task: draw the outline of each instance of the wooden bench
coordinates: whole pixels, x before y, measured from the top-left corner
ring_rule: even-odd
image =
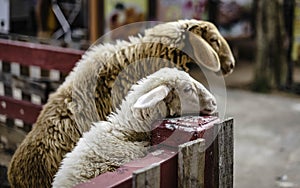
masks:
[[[191,118],[185,120],[173,125],[174,128],[166,127],[164,123],[159,121],[152,132],[152,139],[153,151],[149,153],[146,157],[126,164],[120,168],[115,172],[106,173],[92,180],[88,183],[79,185],[76,187],[97,187],[101,186],[116,187],[144,187],[149,184],[155,187],[182,187],[198,185],[209,188],[222,187],[233,187],[233,120],[231,119],[222,122],[216,117],[207,117],[203,118],[198,116],[201,120],[188,129],[182,129]],[[0,79],[0,122],[1,120],[0,130],[4,126],[9,130],[17,129],[26,132],[30,131],[32,125],[35,121],[50,92],[56,89],[63,81],[65,77],[79,59],[84,52],[83,51],[17,41],[13,41],[0,39],[0,58],[1,64]],[[1,132],[0,136],[7,136],[8,144],[10,137]],[[13,150],[20,144],[13,142]],[[5,131],[5,134],[16,134],[13,132]]]

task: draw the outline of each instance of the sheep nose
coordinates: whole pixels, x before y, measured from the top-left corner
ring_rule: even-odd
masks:
[[[235,69],[235,64],[232,62],[229,63],[231,64],[223,65],[222,68],[222,72],[224,76],[228,75],[233,72],[234,67]]]
[[[206,105],[209,107],[215,107],[217,104],[215,97],[210,97],[206,99]]]
[[[217,104],[215,99],[213,98],[211,99],[209,100],[211,101],[209,101],[211,105],[212,106],[216,106]]]
[[[206,99],[204,107],[201,111],[200,114],[208,115],[212,114],[216,111],[217,107],[217,103],[215,98],[208,98],[210,99]]]
[[[217,107],[217,103],[215,99],[213,98],[209,101],[209,105],[208,105],[211,112],[212,113],[214,113],[215,112]]]

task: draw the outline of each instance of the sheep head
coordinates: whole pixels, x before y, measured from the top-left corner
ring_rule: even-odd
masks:
[[[181,20],[174,22],[169,22],[162,24],[160,24],[152,28],[145,31],[145,36],[144,40],[147,41],[157,42],[161,43],[168,44],[173,47],[179,48],[194,59],[196,63],[205,67],[214,72],[219,73],[226,75],[230,74],[233,70],[235,65],[235,61],[229,45],[219,32],[216,26],[210,22],[197,20]]]
[[[186,72],[180,71],[174,68],[163,68],[152,75],[152,76],[167,75],[165,80],[161,76],[157,78],[164,80],[161,84],[147,92],[138,98],[132,108],[138,109],[142,109],[154,107],[154,108],[159,108],[160,112],[167,116],[178,116],[186,114],[193,114],[198,113],[205,114],[209,115],[215,112],[217,107],[215,98],[203,85],[188,75]]]
[[[234,57],[229,46],[227,42],[221,35],[215,25],[209,22],[203,21],[199,21],[193,20],[188,23],[186,28],[188,32],[188,39],[192,47],[195,59],[207,68],[215,72],[221,71],[223,75],[227,75],[231,73],[235,66],[235,62]]]

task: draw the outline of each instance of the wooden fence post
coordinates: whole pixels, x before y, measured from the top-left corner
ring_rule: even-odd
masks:
[[[158,163],[156,163],[149,166],[138,170],[134,172],[133,173],[133,188],[160,188],[160,164]]]
[[[195,187],[202,188],[204,187],[204,180],[205,158],[205,140],[203,139],[198,139],[193,141],[192,141],[179,145],[178,148],[179,152],[178,153],[178,187],[181,188]]]
[[[233,167],[234,149],[233,128],[233,119],[231,118],[229,119],[216,125],[216,128],[218,128],[218,135],[215,140],[215,146],[217,146],[214,155],[215,155],[215,159],[217,159],[218,165],[218,174],[215,174],[217,178],[215,182],[218,182],[218,188],[232,188],[233,186]]]

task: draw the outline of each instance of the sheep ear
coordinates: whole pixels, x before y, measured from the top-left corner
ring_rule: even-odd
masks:
[[[189,33],[189,40],[191,45],[193,49],[194,56],[197,62],[198,62],[205,67],[212,71],[217,72],[220,70],[220,61],[218,56],[214,49],[205,41],[202,37],[192,33]]]
[[[166,85],[161,85],[153,89],[147,93],[138,98],[138,99],[134,105],[133,107],[136,108],[145,108],[153,106],[164,99],[168,94],[170,90]]]

